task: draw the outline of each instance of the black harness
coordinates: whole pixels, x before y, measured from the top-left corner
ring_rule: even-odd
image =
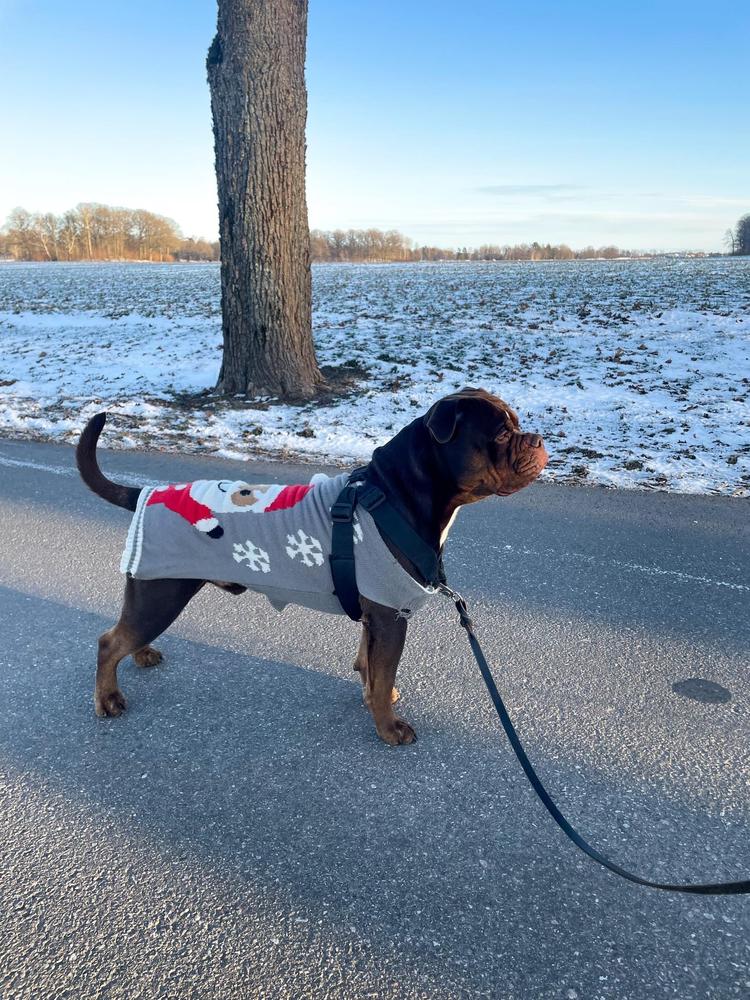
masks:
[[[388,540],[412,562],[427,583],[453,601],[494,706],[507,737],[533,789],[553,819],[574,844],[591,858],[612,872],[636,884],[657,889],[704,895],[750,894],[750,880],[705,884],[678,884],[655,882],[633,874],[610,860],[586,841],[564,817],[537,775],[522,745],[495,683],[488,663],[478,642],[465,600],[447,585],[442,563],[442,556],[422,539],[391,504],[381,489],[366,481],[367,467],[355,469],[331,509],[332,523],[332,541],[330,561],[335,593],[347,615],[356,622],[362,618],[360,596],[356,582],[354,555],[354,508],[359,504],[371,515],[383,538]]]
[[[331,553],[329,557],[335,593],[345,612],[354,622],[362,619],[360,596],[356,582],[354,554],[354,514],[356,506],[360,506],[371,515],[383,539],[389,541],[412,562],[427,585],[435,587],[445,583],[441,554],[436,552],[408,523],[388,500],[382,490],[366,480],[367,466],[354,470],[331,509],[332,525]]]

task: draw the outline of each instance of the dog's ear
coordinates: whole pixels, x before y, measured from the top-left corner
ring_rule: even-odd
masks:
[[[459,408],[461,400],[459,396],[449,396],[435,403],[425,415],[423,419],[425,425],[436,442],[444,444],[451,440],[455,433],[457,423],[460,415]]]
[[[459,424],[465,416],[471,420],[471,426],[488,439],[493,438],[501,428],[510,423],[510,419],[506,405],[499,398],[490,396],[485,390],[466,386],[459,391],[437,401],[423,417],[423,421],[435,441],[441,444],[447,444],[455,435]]]

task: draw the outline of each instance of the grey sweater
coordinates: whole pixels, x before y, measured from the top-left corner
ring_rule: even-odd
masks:
[[[121,561],[121,571],[139,579],[178,578],[202,579],[236,583],[265,594],[278,611],[290,603],[337,614],[345,613],[334,593],[329,561],[331,538],[330,508],[347,482],[347,473],[334,477],[314,476],[309,484],[300,486],[258,485],[228,481],[202,481],[141,490]],[[360,594],[407,617],[421,607],[435,589],[421,586],[397,561],[383,541],[372,518],[364,509],[356,508],[354,530],[356,579]]]

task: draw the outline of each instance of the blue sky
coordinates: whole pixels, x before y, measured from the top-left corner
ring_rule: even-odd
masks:
[[[655,0],[622,4],[538,0],[532,4],[466,0],[461,4],[427,0],[310,0],[308,55],[308,199],[311,227],[396,227],[419,242],[455,246],[539,240],[652,249],[720,249],[724,230],[750,209],[750,115],[746,72],[750,5],[739,0]],[[209,0],[131,0],[127,3],[44,0],[0,0],[0,52],[4,99],[0,108],[0,219],[15,206],[59,212],[83,200],[150,209],[173,217],[187,234],[215,237],[217,229],[210,109],[203,61],[215,27],[215,5]]]

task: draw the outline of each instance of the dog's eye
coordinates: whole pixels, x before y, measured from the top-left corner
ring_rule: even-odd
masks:
[[[509,429],[503,429],[495,438],[495,442],[501,444],[505,444],[510,439],[511,433]]]

